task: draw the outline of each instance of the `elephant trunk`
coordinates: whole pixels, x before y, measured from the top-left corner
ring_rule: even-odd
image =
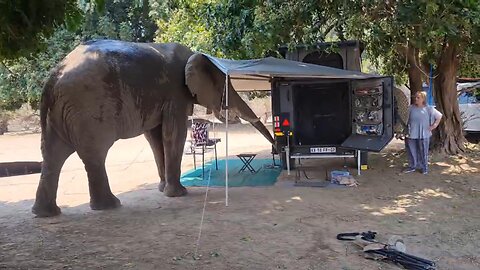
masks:
[[[230,87],[229,96],[230,94],[230,103],[232,108],[239,116],[241,118],[249,122],[273,145],[275,145],[275,142],[270,132],[269,131],[252,110],[243,100],[233,88],[234,87]]]
[[[275,145],[275,142],[272,136],[267,128],[263,125],[261,121],[256,121],[258,122],[250,122],[272,145]]]

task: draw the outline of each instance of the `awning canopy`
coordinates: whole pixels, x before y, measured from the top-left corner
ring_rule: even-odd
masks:
[[[320,79],[358,79],[381,78],[383,76],[333,68],[329,67],[282,59],[275,58],[271,57],[259,59],[243,60],[234,60],[218,58],[205,54],[204,55],[225,74],[229,76],[232,84],[236,91],[260,91],[271,90],[271,84],[270,82],[272,78],[309,79],[319,78]]]

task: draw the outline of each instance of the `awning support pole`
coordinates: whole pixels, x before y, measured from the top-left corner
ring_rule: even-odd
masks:
[[[287,131],[287,146],[285,150],[286,152],[286,160],[287,170],[287,174],[290,175],[290,147],[289,143],[290,137],[289,131]]]
[[[361,175],[361,151],[359,150],[357,150],[357,171],[358,175]]]
[[[226,132],[225,136],[226,146],[226,150],[225,169],[225,206],[228,206],[228,162],[229,158],[228,151],[228,134],[229,106],[228,85],[229,77],[228,72],[225,78],[225,95],[226,99],[225,101],[226,111],[225,115],[226,121]]]

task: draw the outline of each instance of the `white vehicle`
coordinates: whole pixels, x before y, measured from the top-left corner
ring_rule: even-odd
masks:
[[[476,143],[480,142],[480,80],[479,82],[459,83],[457,85],[459,108],[463,122],[463,128],[465,133],[465,137],[471,142]]]

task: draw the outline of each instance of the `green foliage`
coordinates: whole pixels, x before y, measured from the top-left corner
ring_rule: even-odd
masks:
[[[81,24],[83,16],[82,11],[77,4],[77,0],[2,0],[0,3],[0,60],[9,59],[14,59],[20,57],[28,57],[45,49],[46,43],[46,39],[52,35],[57,27],[64,26],[70,30],[75,29]],[[103,0],[91,0],[91,6],[102,7]]]
[[[395,75],[397,81],[402,82],[406,80],[405,72],[408,65],[402,52],[402,47],[413,46],[423,61],[435,64],[445,39],[454,41],[469,49],[462,53],[465,55],[478,50],[478,28],[480,17],[478,1],[410,0],[387,2],[370,0],[336,1],[301,0],[297,1],[214,0],[180,1],[171,0],[164,2],[157,1],[153,4],[160,28],[157,40],[181,42],[198,50],[229,58],[253,58],[274,55],[279,46],[287,44],[290,48],[300,43],[311,44],[321,41],[342,39],[346,38],[363,40],[367,46],[367,56],[375,68],[385,74]]]
[[[330,37],[339,35],[332,30],[339,30],[339,18],[342,13],[342,2],[325,0],[319,1],[310,0],[292,1],[260,1],[259,5],[255,8],[255,16],[253,24],[253,29],[246,34],[243,42],[246,47],[246,51],[252,52],[257,56],[262,56],[271,54],[281,46],[286,44],[290,49],[299,44],[315,44],[318,42],[326,41]]]
[[[25,46],[25,57],[17,57],[24,54],[16,54],[17,59],[2,61],[0,65],[0,110],[16,110],[24,103],[28,103],[35,109],[37,108],[44,82],[47,78],[50,70],[76,46],[83,40],[98,38],[105,38],[120,39],[130,41],[139,41],[152,42],[157,25],[148,17],[149,9],[148,0],[117,0],[99,1],[80,1],[80,6],[83,15],[80,29],[73,31],[66,25],[53,29],[51,36],[36,44],[37,49],[43,49],[35,54]],[[99,9],[95,2],[103,6],[103,10]]]
[[[216,49],[221,54],[235,59],[244,58],[250,58],[252,51],[246,46],[244,46],[246,36],[250,33],[254,22],[254,13],[255,7],[258,1],[252,0],[241,0],[239,1],[218,1],[206,7],[203,12],[207,27],[215,34],[212,37],[212,43]]]
[[[460,61],[460,64],[459,77],[480,78],[480,54],[466,53]]]
[[[447,43],[454,44],[464,49],[461,54],[466,55],[479,49],[480,22],[480,2],[476,0],[407,0],[391,2],[386,2],[369,0],[365,1],[350,1],[347,12],[350,16],[345,21],[345,28],[349,36],[364,40],[367,45],[368,52],[372,59],[383,59],[384,68],[392,74],[400,75],[406,71],[405,57],[402,51],[407,47],[414,48],[421,58],[430,63],[435,65],[442,52],[443,45]]]
[[[199,23],[198,15],[189,13],[182,9],[172,12],[168,21],[162,19],[158,20],[159,36],[154,40],[157,42],[178,42],[196,51],[200,51],[218,56],[219,54],[215,51],[213,39],[213,32],[208,30],[204,24]]]
[[[109,38],[140,42],[178,42],[197,50],[221,57],[237,59],[263,57],[269,55],[277,56],[277,49],[284,44],[291,48],[298,44],[313,44],[323,41],[335,41],[345,39],[362,39],[366,45],[364,65],[372,71],[395,75],[397,83],[405,81],[406,63],[402,48],[408,45],[418,50],[419,56],[429,63],[436,64],[445,40],[458,44],[460,51],[460,75],[466,77],[480,77],[478,54],[480,50],[480,5],[478,0],[412,0],[390,1],[360,0],[343,1],[321,0],[271,0],[267,1],[253,0],[173,0],[39,0],[35,1],[19,0],[0,0],[0,61],[0,109],[14,109],[26,101],[36,106],[43,82],[54,65],[82,40]]]
[[[23,57],[13,61],[6,62],[4,66],[0,69],[0,109],[7,110],[14,110],[19,108],[22,104],[27,102],[35,109],[37,109],[44,81],[48,76],[49,71],[69,52],[79,43],[75,34],[65,29],[58,29],[51,38],[46,41],[46,50],[29,59]]]
[[[156,41],[173,41],[182,43],[195,49],[218,56],[236,59],[243,58],[255,58],[270,55],[275,55],[279,46],[287,44],[291,45],[301,43],[314,43],[327,39],[334,28],[338,27],[338,10],[339,4],[335,1],[324,0],[320,1],[309,0],[295,1],[282,1],[278,0],[270,1],[246,0],[235,1],[229,0],[195,0],[191,1],[173,0],[167,1],[153,0],[151,4],[153,17],[157,20],[159,27]]]
[[[118,39],[127,41],[144,42],[152,42],[157,28],[154,21],[149,18],[150,8],[148,4],[148,0],[106,0],[104,11],[100,12],[87,6],[84,7],[85,11],[85,20],[82,26],[81,36],[83,40],[98,39]]]

